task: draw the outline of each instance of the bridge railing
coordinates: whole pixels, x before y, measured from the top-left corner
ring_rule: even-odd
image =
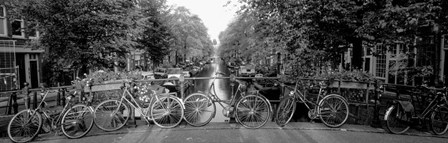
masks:
[[[373,113],[371,112],[364,112],[365,110],[372,111],[374,113],[378,113],[377,105],[379,103],[377,83],[369,82],[371,83],[362,83],[365,85],[358,89],[352,88],[347,88],[341,83],[344,81],[337,81],[329,86],[331,92],[339,93],[348,99],[352,111],[353,111],[351,116],[356,120],[361,120],[363,116],[369,116],[371,119],[380,115],[366,115],[361,113]],[[0,109],[4,109],[4,114],[9,115],[17,113],[19,109],[30,108],[36,108],[38,102],[38,98],[37,96],[41,89],[31,89],[26,88],[19,90],[0,93],[4,97],[8,97],[6,105],[0,106]],[[196,92],[193,88],[196,80],[209,80],[215,77],[195,77],[183,78],[181,75],[181,78],[167,79],[156,79],[134,80],[138,83],[155,83],[160,84],[160,82],[169,81],[175,81],[179,82],[179,92],[180,98],[184,99],[189,94],[187,93]],[[119,90],[124,81],[116,81],[114,82],[95,84],[90,87],[84,87],[84,93],[94,92],[94,96],[101,95],[96,93]],[[49,100],[56,101],[56,105],[65,105],[65,95],[67,95],[69,91],[74,89],[74,86],[62,86],[60,87],[50,87],[49,90],[57,90],[55,98]],[[216,79],[251,79],[255,81],[266,80],[279,80],[281,77],[216,77]],[[306,79],[304,78],[300,80],[317,82],[325,79]],[[279,96],[283,96],[287,91],[282,90]],[[273,103],[281,101],[277,99],[269,101]],[[356,121],[357,123],[362,122],[366,123],[366,121]],[[109,94],[102,94],[105,96],[109,96]]]
[[[2,100],[0,100],[0,114],[3,113],[3,115],[13,115],[17,113],[18,113],[19,109],[36,109],[39,102],[38,99],[38,93],[42,92],[41,91],[41,88],[34,88],[32,89],[27,86],[25,86],[25,87],[19,90],[8,91],[4,92],[0,92],[0,97],[2,97]],[[65,96],[67,95],[70,90],[74,89],[74,86],[60,86],[58,87],[50,87],[46,89],[51,90],[56,90],[55,95],[48,99],[48,101],[56,101],[56,106],[58,106],[65,105],[66,99],[65,101]],[[6,100],[6,105],[5,103]]]

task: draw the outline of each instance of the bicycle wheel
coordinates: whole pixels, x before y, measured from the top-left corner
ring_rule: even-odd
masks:
[[[341,96],[339,95],[334,94],[330,94],[323,98],[320,102],[318,108],[318,114],[321,120],[326,126],[334,128],[342,126],[347,121],[349,113],[349,109],[347,101]]]
[[[8,125],[7,131],[9,139],[14,142],[19,142],[19,143],[32,141],[38,134],[41,129],[43,124],[41,115],[32,110],[23,110],[13,116]]]
[[[297,103],[295,102],[294,97],[287,97],[281,100],[279,105],[277,108],[275,119],[276,124],[282,127],[289,123],[293,116],[294,111],[295,112]]]
[[[83,104],[79,104],[70,108],[63,116],[61,123],[61,128],[64,135],[69,138],[74,139],[80,138],[86,135],[90,131],[93,126],[94,122],[94,118],[93,111],[91,111],[89,107]]]
[[[386,111],[385,117],[386,123],[386,127],[389,132],[395,134],[401,134],[407,131],[410,127],[408,123],[402,119],[401,120],[402,116],[406,116],[403,114],[407,114],[400,108],[395,107],[397,106],[390,106]]]
[[[201,93],[193,93],[185,98],[184,103],[185,109],[184,114],[185,114],[184,118],[187,123],[193,126],[203,126],[209,123],[215,115],[216,113],[216,105],[211,101],[209,97]]]
[[[126,124],[129,119],[130,115],[130,108],[125,104],[117,100],[108,100],[101,102],[96,108],[94,113],[95,113],[94,119],[95,125],[99,128],[104,131],[113,131],[117,130],[121,128]]]
[[[442,135],[446,133],[448,129],[448,108],[445,107],[447,106],[441,106],[432,112],[430,120],[430,128],[433,134],[438,135]]]
[[[164,97],[158,98],[161,100],[157,100],[152,104],[151,109],[151,117],[152,117],[155,124],[162,128],[171,128],[175,127],[180,124],[183,118],[184,114],[183,106],[181,101],[176,97],[171,96],[169,97]]]
[[[237,104],[236,105],[236,120],[244,127],[253,129],[262,127],[269,120],[271,115],[270,111],[271,107],[269,107],[268,101],[265,99],[259,96],[255,95],[247,95],[238,100]]]

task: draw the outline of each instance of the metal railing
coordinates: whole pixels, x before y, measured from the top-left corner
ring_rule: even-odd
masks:
[[[7,105],[0,107],[0,109],[6,108],[4,115],[11,115],[17,113],[20,108],[21,107],[25,106],[25,108],[36,108],[38,103],[38,94],[41,90],[40,88],[34,89],[30,89],[26,87],[20,90],[11,91],[5,92],[0,92],[0,94],[6,95],[8,97],[7,101]],[[379,90],[378,88],[379,84],[375,82],[357,82],[359,83],[368,84],[363,88],[359,90],[366,90],[364,99],[358,103],[349,102],[352,106],[356,106],[358,108],[370,108],[374,107],[373,120],[374,124],[379,124],[379,112],[382,107],[380,104],[380,100],[385,100],[379,98]],[[195,77],[183,78],[181,75],[181,78],[167,79],[155,79],[135,80],[134,82],[140,83],[149,82],[173,81],[177,81],[180,83],[179,86],[180,98],[184,99],[186,95],[185,94],[185,89],[190,87],[185,87],[185,83],[190,81],[201,80],[209,80],[214,78],[212,77]],[[57,90],[56,97],[57,98],[49,99],[51,101],[56,101],[56,106],[64,105],[65,99],[65,95],[71,90],[75,88],[75,86],[62,86],[60,87],[51,87],[47,89],[52,90]],[[267,80],[279,80],[281,77],[240,77],[231,76],[227,77],[216,77],[216,79],[244,79]],[[345,87],[342,86],[342,81],[335,80],[337,84],[329,88],[333,88],[335,92],[341,93]],[[98,84],[92,85],[95,86],[117,84],[123,84],[125,81],[118,81],[114,82]],[[403,90],[407,90],[400,88],[395,88],[397,98],[401,95]],[[326,79],[309,79],[303,78],[299,80],[317,81],[321,81]],[[87,87],[84,87],[84,93],[92,92],[92,90]],[[389,86],[400,87],[402,86],[397,85],[383,84]],[[368,95],[373,93],[374,103],[371,103],[372,95]],[[270,100],[270,102],[279,102],[279,100]],[[19,102],[17,101],[23,98],[23,101]],[[411,89],[414,87],[407,87],[407,89]],[[119,86],[115,88],[120,89]],[[115,90],[113,89],[107,89],[110,90]],[[284,91],[281,92],[284,94]]]

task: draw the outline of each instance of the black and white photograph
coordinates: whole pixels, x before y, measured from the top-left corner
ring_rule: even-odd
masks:
[[[448,0],[0,0],[0,143],[245,143],[448,143]]]

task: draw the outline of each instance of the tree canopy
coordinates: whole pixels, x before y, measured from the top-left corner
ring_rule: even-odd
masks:
[[[82,69],[87,70],[117,67],[124,67],[126,64],[126,58],[132,51],[141,50],[148,54],[153,64],[158,65],[163,62],[163,59],[173,51],[177,51],[185,54],[183,59],[190,57],[200,57],[208,55],[212,52],[212,43],[207,33],[207,29],[197,15],[192,15],[185,7],[174,8],[166,5],[166,0],[46,0],[35,0],[33,1],[22,0],[10,1],[4,3],[8,11],[8,15],[11,20],[18,19],[23,19],[28,23],[37,23],[40,36],[37,42],[31,42],[34,46],[48,49],[44,61],[48,75],[53,81],[61,79],[60,71],[67,69],[77,70]]]
[[[235,49],[254,48],[247,45],[236,44],[234,36],[243,35],[247,36],[247,29],[242,26],[249,19],[252,21],[251,26],[254,32],[244,39],[251,39],[252,46],[257,45],[257,48],[264,47],[265,51],[272,51],[271,49],[278,51],[282,51],[297,58],[304,58],[301,53],[310,52],[323,56],[316,60],[317,56],[307,60],[318,62],[325,61],[333,62],[335,66],[341,61],[340,56],[341,52],[348,48],[353,48],[354,55],[352,60],[353,68],[358,69],[362,67],[362,54],[363,47],[368,47],[377,44],[391,44],[399,42],[412,44],[415,39],[422,32],[421,27],[431,27],[433,33],[446,31],[448,10],[447,2],[443,0],[340,0],[336,1],[330,0],[240,0],[241,8],[239,12],[239,17],[247,20],[235,20],[222,34],[221,38],[224,50]],[[293,62],[297,64],[314,62]],[[268,56],[269,52],[262,56]],[[248,53],[254,55],[260,53]]]
[[[207,29],[200,18],[196,15],[191,13],[187,8],[183,7],[177,7],[172,10],[170,14],[167,18],[170,24],[169,24],[171,31],[175,35],[174,41],[172,45],[173,49],[172,50],[177,54],[183,53],[182,60],[186,60],[187,58],[196,57],[203,57],[207,55],[211,55],[213,46],[213,44],[207,32]]]

